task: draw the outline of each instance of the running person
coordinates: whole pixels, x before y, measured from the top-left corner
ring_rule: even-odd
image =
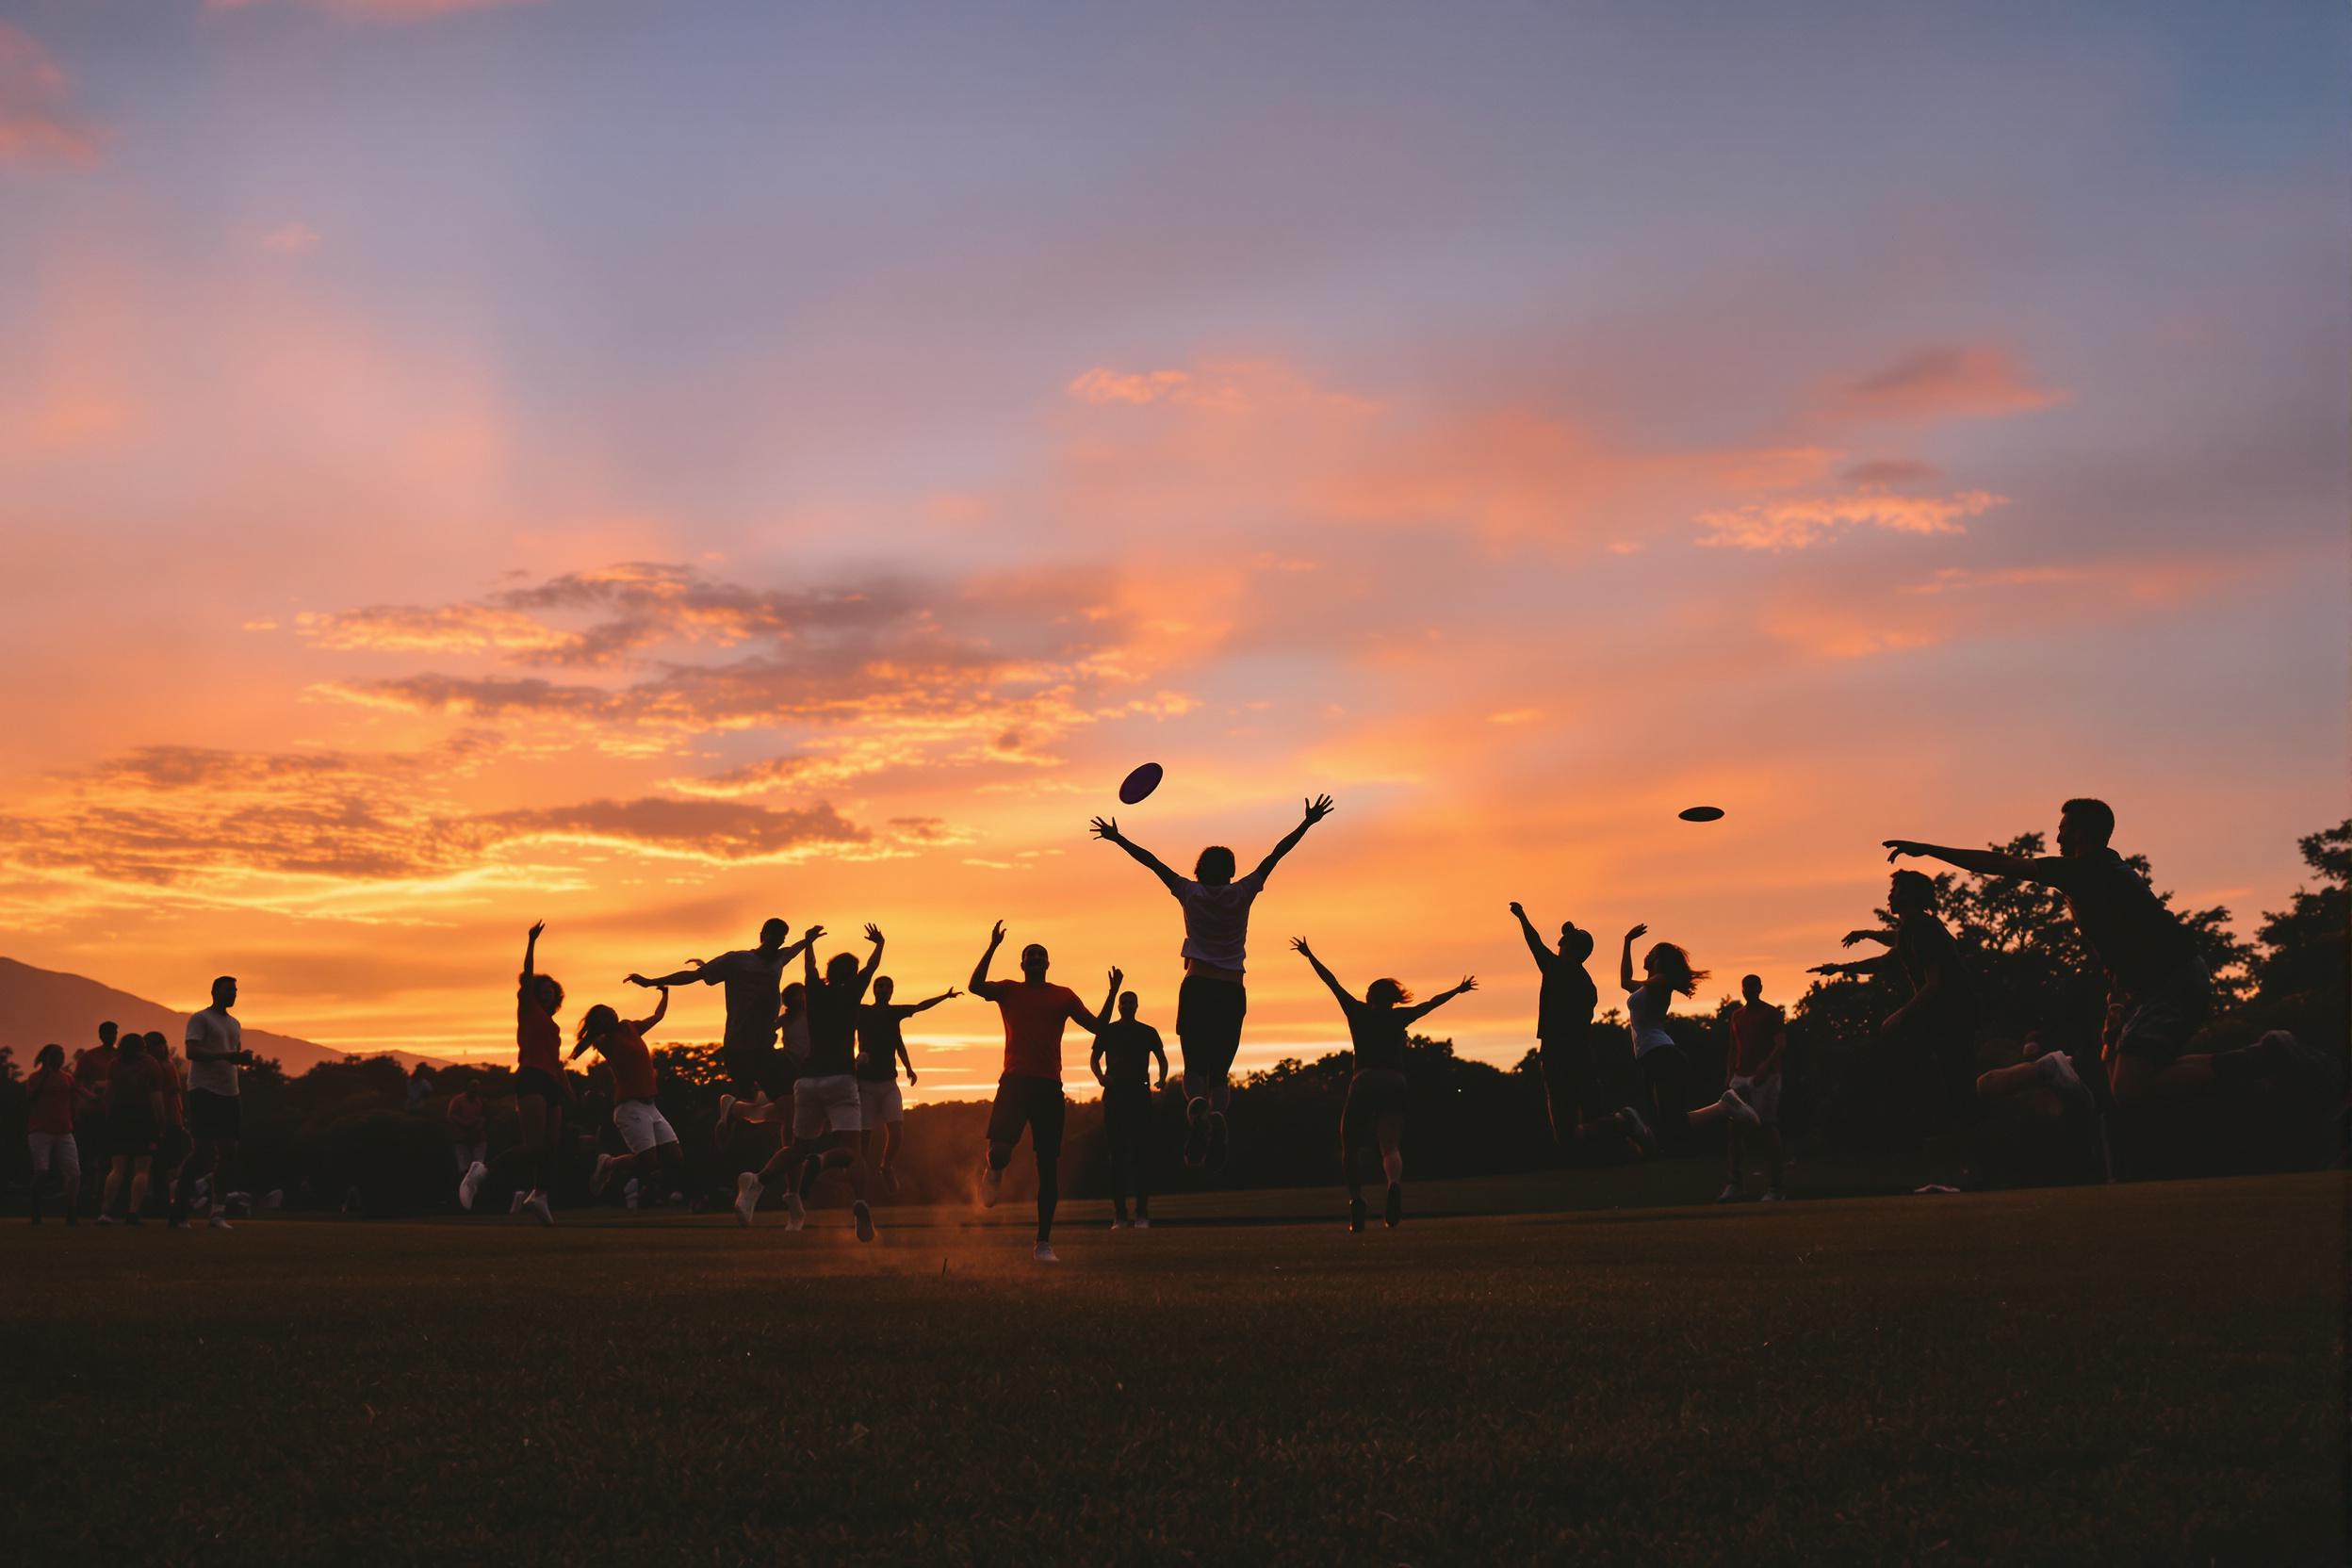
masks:
[[[895,1161],[903,1136],[904,1105],[896,1076],[903,1064],[909,1087],[919,1082],[903,1038],[904,1020],[962,994],[953,988],[915,1004],[894,1004],[894,980],[882,975],[873,981],[873,1002],[857,1008],[857,1054],[855,1070],[860,1100],[860,1150],[871,1156],[872,1141],[878,1129],[885,1136],[877,1173],[886,1193],[896,1192]]]
[[[573,1060],[594,1046],[610,1069],[613,1079],[612,1123],[629,1152],[627,1155],[599,1154],[591,1183],[591,1195],[600,1193],[616,1174],[649,1173],[658,1168],[678,1169],[683,1166],[677,1135],[657,1106],[658,1076],[644,1037],[665,1017],[670,994],[667,986],[657,986],[659,999],[654,1013],[640,1021],[623,1021],[612,1006],[598,1004],[581,1018]]]
[[[1520,902],[1508,906],[1542,975],[1536,1037],[1548,1115],[1556,1144],[1576,1142],[1584,1111],[1600,1103],[1596,1054],[1591,1034],[1598,990],[1584,965],[1595,947],[1592,936],[1567,921],[1560,925],[1557,950],[1545,946]]]
[[[1414,1006],[1409,990],[1392,977],[1376,978],[1361,1000],[1351,994],[1312,951],[1304,938],[1297,938],[1290,945],[1305,958],[1338,1002],[1349,1026],[1355,1066],[1341,1116],[1340,1152],[1348,1197],[1349,1231],[1362,1233],[1366,1215],[1355,1156],[1368,1129],[1376,1137],[1386,1184],[1383,1224],[1391,1230],[1400,1226],[1403,1216],[1401,1133],[1408,1097],[1404,1067],[1409,1026],[1443,1004],[1477,988],[1475,976],[1466,976],[1458,986]]]
[[[1245,971],[1248,921],[1251,905],[1278,863],[1334,808],[1331,796],[1321,795],[1305,802],[1302,819],[1248,875],[1235,880],[1236,858],[1230,847],[1211,845],[1197,856],[1194,879],[1185,879],[1120,833],[1115,819],[1094,818],[1090,825],[1095,836],[1117,845],[1156,875],[1183,906],[1185,934],[1181,949],[1185,973],[1179,991],[1177,1021],[1187,1116],[1184,1159],[1193,1167],[1226,1156],[1231,1069],[1237,1054],[1247,1005]]]
[[[858,1240],[871,1242],[875,1233],[868,1199],[861,1131],[861,1097],[856,1072],[856,1043],[858,1010],[880,960],[886,939],[878,926],[869,922],[864,930],[873,949],[862,967],[852,953],[836,953],[819,976],[812,943],[825,930],[812,925],[802,945],[810,1045],[806,1069],[792,1085],[792,1138],[757,1172],[745,1172],[739,1180],[735,1207],[740,1225],[749,1225],[768,1178],[781,1171],[785,1184],[789,1230],[801,1230],[807,1214],[800,1188],[811,1185],[822,1168],[846,1168],[853,1190],[852,1217]]]
[[[1776,1201],[1784,1198],[1784,1150],[1778,1125],[1783,1060],[1787,1046],[1787,1019],[1782,1009],[1762,1000],[1762,978],[1752,973],[1741,978],[1742,1003],[1728,1017],[1732,1046],[1727,1054],[1724,1113],[1732,1119],[1726,1141],[1726,1184],[1717,1201],[1735,1201],[1742,1195],[1743,1180],[1740,1152],[1742,1129],[1758,1131],[1767,1153],[1770,1180],[1762,1200]],[[1738,1115],[1729,1102],[1736,1100],[1752,1113],[1752,1118]]]
[[[189,1018],[186,1032],[186,1050],[189,1064],[188,1114],[194,1152],[182,1176],[171,1211],[174,1226],[186,1221],[194,1186],[208,1179],[211,1184],[209,1227],[224,1231],[231,1228],[224,1212],[228,1174],[242,1133],[238,1068],[253,1066],[254,1058],[242,1047],[241,1023],[232,1013],[238,996],[236,977],[221,975],[211,984],[211,1004]]]
[[[119,1200],[125,1224],[138,1225],[146,1197],[154,1154],[163,1136],[166,1100],[160,1065],[148,1055],[143,1035],[122,1035],[107,1086],[106,1108],[112,1158],[97,1217],[99,1224],[112,1224]]]
[[[1158,1030],[1138,1021],[1138,997],[1131,990],[1118,995],[1119,1017],[1098,1032],[1088,1065],[1102,1089],[1102,1123],[1113,1184],[1114,1229],[1149,1228],[1151,1095],[1155,1086],[1164,1090],[1169,1067]],[[1135,1217],[1129,1217],[1128,1195],[1131,1184],[1135,1195]],[[1156,1063],[1157,1084],[1153,1085],[1150,1070]]]
[[[721,1054],[732,1093],[723,1098],[719,1133],[723,1138],[732,1122],[733,1100],[745,1101],[747,1108],[781,1100],[790,1092],[790,1080],[778,1077],[776,1045],[781,985],[793,956],[805,954],[817,932],[807,933],[799,942],[787,945],[789,923],[775,917],[762,923],[757,947],[727,952],[709,960],[690,960],[686,968],[655,978],[632,972],[627,982],[642,987],[670,987],[696,984],[724,986],[725,1019]]]
[[[32,1225],[43,1223],[41,1203],[42,1179],[53,1172],[59,1178],[65,1223],[70,1227],[77,1223],[75,1203],[80,1183],[80,1168],[74,1130],[75,1112],[89,1097],[66,1064],[63,1046],[51,1042],[39,1050],[34,1070],[24,1083],[27,1101],[27,1145],[31,1163],[30,1215]]]
[[[1002,1176],[1025,1126],[1030,1133],[1037,1174],[1036,1260],[1043,1264],[1059,1261],[1051,1245],[1052,1223],[1058,1201],[1058,1160],[1066,1123],[1067,1102],[1061,1088],[1063,1030],[1070,1021],[1100,1037],[1124,975],[1112,968],[1102,1011],[1089,1014],[1075,992],[1046,980],[1051,956],[1041,944],[1030,943],[1021,953],[1021,980],[993,982],[987,977],[990,963],[1006,932],[999,920],[971,978],[971,994],[997,1003],[1005,1035],[1004,1065],[987,1129],[988,1150],[980,1178],[983,1206],[994,1207],[1001,1190]]]
[[[574,1097],[564,1067],[560,1028],[555,1018],[564,1001],[564,988],[554,977],[535,971],[535,944],[547,926],[543,920],[530,927],[517,986],[516,1015],[517,1068],[513,1078],[522,1143],[498,1157],[497,1169],[518,1173],[516,1211],[527,1210],[543,1225],[553,1225],[551,1200],[555,1190],[565,1108]],[[469,1211],[491,1169],[478,1159],[470,1162],[458,1188],[460,1208]]]

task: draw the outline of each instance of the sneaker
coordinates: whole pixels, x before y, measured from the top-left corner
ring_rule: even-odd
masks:
[[[1058,1257],[1049,1242],[1037,1242],[1034,1250],[1035,1261],[1045,1264],[1058,1263]]]
[[[1729,1117],[1746,1128],[1754,1129],[1761,1126],[1760,1118],[1752,1106],[1732,1089],[1726,1088],[1719,1102]]]
[[[1351,1233],[1361,1233],[1365,1228],[1366,1207],[1362,1197],[1351,1197],[1348,1203],[1348,1229]]]
[[[2097,1109],[2090,1090],[2075,1068],[2068,1053],[2052,1051],[2036,1057],[2034,1064],[2037,1076],[2065,1100],[2090,1109]]]
[[[1134,1228],[1134,1222],[1126,1217],[1122,1216],[1113,1217],[1108,1228],[1114,1231],[1125,1230]]]
[[[548,1199],[543,1191],[533,1190],[527,1195],[522,1205],[523,1211],[531,1214],[544,1226],[552,1226],[555,1222]]]
[[[753,1217],[763,1191],[762,1185],[755,1172],[741,1173],[738,1184],[738,1191],[733,1206],[740,1226],[747,1228],[753,1224]]]
[[[487,1167],[482,1162],[476,1161],[471,1164],[459,1184],[458,1192],[458,1201],[462,1211],[470,1212],[482,1182],[487,1174]]]
[[[100,1225],[112,1225],[116,1222],[111,1215],[103,1211],[95,1217],[95,1222]]]
[[[518,1188],[513,1195],[510,1204],[509,1215],[519,1215],[523,1210],[525,1202],[530,1195],[527,1190]]]
[[[1646,1121],[1634,1107],[1629,1105],[1620,1108],[1614,1118],[1638,1150],[1646,1155],[1656,1153],[1658,1146],[1656,1136]]]
[[[1383,1217],[1386,1228],[1393,1230],[1400,1226],[1403,1216],[1403,1195],[1401,1183],[1395,1183],[1387,1186]]]
[[[598,1153],[589,1188],[592,1196],[599,1196],[609,1184],[618,1160],[609,1153]]]
[[[1787,1194],[1775,1186],[1768,1189],[1761,1195],[1759,1201],[1770,1202],[1786,1200]]]
[[[1182,1155],[1186,1166],[1198,1168],[1204,1163],[1207,1154],[1209,1131],[1207,1102],[1196,1098],[1187,1107],[1188,1123]]]
[[[1222,1168],[1229,1155],[1229,1134],[1226,1117],[1221,1112],[1211,1111],[1206,1119],[1208,1126],[1208,1144],[1205,1163],[1211,1168]]]
[[[981,1200],[984,1207],[994,1208],[1001,1193],[1002,1174],[985,1156],[980,1180]]]
[[[714,1128],[714,1136],[723,1142],[727,1135],[739,1098],[730,1093],[722,1093]]]
[[[216,1210],[209,1217],[208,1223],[210,1230],[226,1231],[233,1229],[224,1214]]]
[[[1729,1183],[1724,1185],[1714,1201],[1720,1204],[1740,1201],[1744,1196],[1742,1186],[1737,1183]]]
[[[804,1228],[806,1221],[806,1207],[799,1194],[795,1192],[788,1194],[786,1202],[787,1217],[786,1230],[797,1233]]]
[[[868,1203],[863,1200],[858,1200],[853,1204],[852,1215],[856,1236],[861,1242],[870,1242],[874,1238],[875,1229]]]
[[[632,1210],[638,1208],[643,1193],[643,1185],[639,1179],[632,1177],[624,1186],[624,1200],[625,1207]]]
[[[1139,1216],[1135,1219],[1133,1228],[1139,1229],[1151,1229],[1151,1222],[1148,1216]]]

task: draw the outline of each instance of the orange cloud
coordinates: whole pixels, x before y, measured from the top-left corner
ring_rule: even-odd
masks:
[[[1833,393],[1833,405],[1838,413],[1858,417],[1920,420],[2006,416],[2034,411],[2066,401],[2070,393],[2040,384],[2016,352],[1998,346],[1941,344],[1918,347],[1903,352],[1880,368],[1844,382]]]
[[[84,166],[95,161],[99,152],[99,132],[72,109],[70,80],[38,41],[16,27],[0,21],[0,162]]]
[[[1965,533],[1964,520],[2008,502],[2005,497],[1975,489],[1940,498],[1870,494],[1790,498],[1703,513],[1696,519],[1704,529],[1701,545],[1772,551],[1806,547],[1842,529],[1866,526],[1916,535]]]

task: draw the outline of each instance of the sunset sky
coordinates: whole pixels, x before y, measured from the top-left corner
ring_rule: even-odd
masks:
[[[2345,815],[2352,26],[2342,6],[850,7],[431,0],[0,0],[0,630],[12,742],[0,756],[0,952],[188,1008],[227,970],[254,1024],[352,1049],[509,1052],[512,972],[533,917],[574,1004],[637,999],[617,977],[749,942],[761,917],[885,928],[902,993],[961,986],[996,917],[1091,1001],[1118,961],[1172,1042],[1178,912],[1149,877],[1084,830],[1135,763],[1162,761],[1168,783],[1121,824],[1179,867],[1213,841],[1259,856],[1319,790],[1339,801],[1257,905],[1246,1068],[1333,1047],[1340,1020],[1285,940],[1303,932],[1344,979],[1482,987],[1431,1021],[1467,1052],[1507,1064],[1529,1044],[1535,979],[1505,905],[1599,931],[1601,979],[1628,923],[1686,943],[1720,995],[1753,969],[1782,1000],[1883,897],[1885,836],[1976,842],[2050,825],[2066,795],[2103,794],[2164,886],[2253,922],[2298,881],[2295,839]],[[925,1095],[972,1094],[997,1069],[993,1009],[961,1001],[909,1027]],[[668,1037],[716,1038],[716,990],[678,996]]]

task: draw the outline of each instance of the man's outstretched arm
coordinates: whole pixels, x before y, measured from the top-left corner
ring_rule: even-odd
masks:
[[[1173,891],[1181,886],[1184,879],[1149,851],[1127,838],[1120,832],[1115,819],[1098,817],[1091,820],[1090,828],[1095,837],[1115,844],[1150,871]]]
[[[1070,1020],[1096,1036],[1098,1039],[1113,1018],[1117,996],[1123,980],[1123,972],[1114,966],[1108,972],[1108,986],[1104,1001],[1099,1014],[1088,1014],[1081,1003],[1073,1002],[1069,1016]]]
[[[1884,841],[1890,862],[1904,857],[1935,858],[1980,875],[2003,876],[2053,884],[2064,881],[2066,862],[2060,858],[2025,858],[1990,850],[1972,850],[1896,839]]]
[[[1279,841],[1261,862],[1252,874],[1261,881],[1269,875],[1281,859],[1296,847],[1310,828],[1331,813],[1333,808],[1332,798],[1327,794],[1317,796],[1305,802],[1302,819],[1298,825]]]
[[[1539,968],[1547,970],[1556,955],[1544,945],[1541,937],[1520,903],[1514,901],[1509,906],[1511,913],[1515,917],[1525,940]]]

